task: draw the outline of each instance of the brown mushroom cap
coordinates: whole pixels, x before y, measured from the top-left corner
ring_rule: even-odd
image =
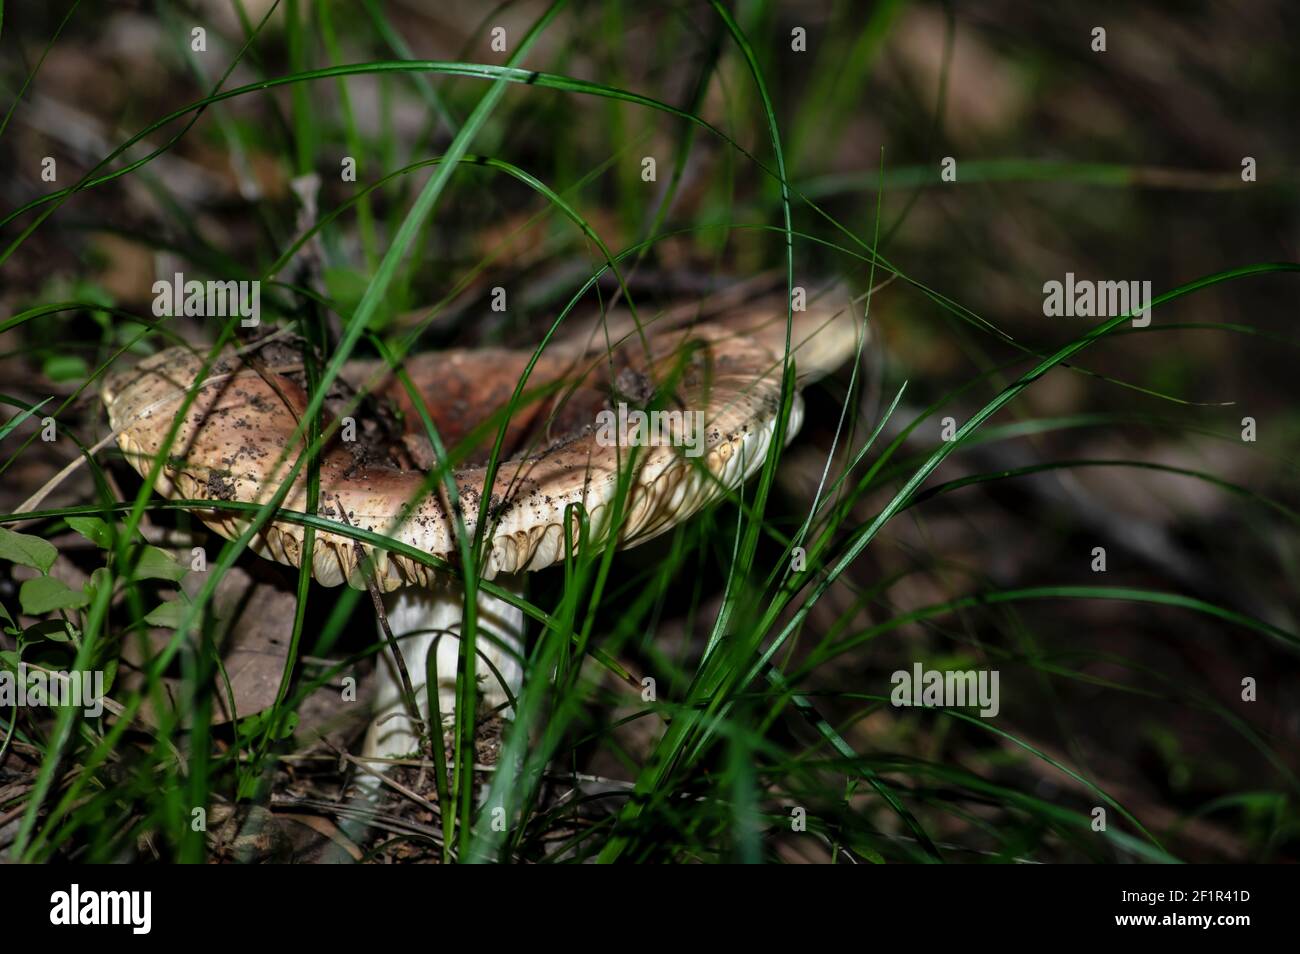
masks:
[[[779,338],[752,322],[706,324],[648,335],[649,354],[637,335],[606,352],[566,343],[545,350],[529,379],[528,391],[556,385],[549,397],[520,404],[512,418],[487,507],[481,498],[487,454],[496,432],[453,474],[462,518],[470,534],[486,509],[491,515],[486,577],[546,567],[564,558],[563,526],[566,506],[581,503],[590,517],[590,544],[603,545],[620,471],[627,472],[630,450],[598,442],[595,415],[613,400],[607,383],[613,375],[621,392],[654,382],[675,382],[658,408],[704,412],[703,454],[691,459],[676,445],[638,448],[617,546],[632,546],[666,531],[756,472],[767,455],[779,409],[785,325],[782,315]],[[166,496],[263,503],[272,497],[303,448],[301,442],[284,454],[308,401],[298,351],[279,342],[221,353],[196,395],[167,454],[156,488]],[[430,554],[455,561],[454,524],[448,517],[440,489],[428,490],[432,451],[406,390],[375,362],[351,362],[326,400],[326,419],[347,412],[357,421],[358,440],[344,443],[336,432],[321,453],[319,515],[388,536]],[[454,448],[473,428],[507,406],[533,352],[483,348],[411,356],[404,364],[446,447]],[[122,451],[141,474],[147,474],[202,367],[202,356],[174,347],[106,378],[100,394]],[[798,315],[795,361],[824,371],[843,361],[858,332],[846,309],[837,317],[822,308]],[[343,535],[319,532],[311,571],[320,584],[365,586],[357,563],[371,551]],[[374,552],[375,580],[384,591],[411,584],[433,586],[436,571],[401,554]],[[272,520],[254,538],[253,550],[288,565],[299,565],[304,529],[300,524]],[[245,513],[197,509],[199,518],[223,537],[234,538],[248,526]],[[306,472],[303,467],[281,506],[306,511]],[[796,394],[788,431],[792,437],[802,421],[802,402]],[[349,411],[358,389],[370,395],[370,405]],[[399,423],[379,409],[385,401],[403,410]]]

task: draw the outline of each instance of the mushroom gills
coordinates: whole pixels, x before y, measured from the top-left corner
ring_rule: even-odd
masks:
[[[436,653],[438,705],[445,724],[455,718],[456,682],[464,597],[458,586],[443,586],[434,589],[406,586],[384,595],[386,619],[401,651],[415,693],[422,720],[429,724],[426,661],[431,650]],[[480,590],[477,597],[476,662],[480,707],[500,710],[507,719],[514,715],[509,697],[517,697],[523,682],[523,611],[502,599]],[[406,707],[399,670],[390,650],[386,648],[377,669],[378,685],[374,717],[367,734],[363,754],[366,759],[390,759],[419,754],[422,746]],[[518,595],[522,595],[522,576],[500,575],[492,582]],[[380,638],[387,642],[380,626]]]

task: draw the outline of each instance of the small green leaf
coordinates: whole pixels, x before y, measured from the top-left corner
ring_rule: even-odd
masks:
[[[267,713],[261,712],[238,720],[236,728],[241,739],[252,739],[261,734],[264,730]]]
[[[0,650],[0,663],[3,663],[4,668],[16,672],[21,661],[21,657],[20,653],[12,650]]]
[[[108,524],[99,518],[91,516],[68,516],[65,521],[71,528],[99,547],[105,549],[111,548],[113,539],[112,530]]]
[[[298,713],[291,711],[285,711],[277,721],[272,733],[275,740],[283,740],[291,737],[298,726],[299,722],[299,718]]]
[[[89,369],[85,360],[78,355],[52,355],[46,359],[43,365],[43,374],[52,382],[61,382],[75,380],[84,380],[89,374]]]
[[[11,635],[18,635],[21,631],[16,622],[6,608],[0,603],[0,616],[5,622],[4,631]]]
[[[0,558],[21,565],[38,569],[43,573],[48,573],[58,555],[56,548],[40,537],[19,533],[0,527]]]
[[[71,297],[80,302],[104,306],[100,308],[89,309],[92,318],[102,327],[106,329],[112,327],[113,315],[105,309],[115,305],[115,299],[102,285],[88,280],[79,280],[73,286]]]
[[[152,626],[175,629],[179,626],[187,606],[185,602],[179,599],[166,601],[153,609],[144,617],[144,621]]]
[[[119,662],[116,657],[107,661],[103,668],[104,676],[103,692],[106,694],[112,691],[114,683],[118,670]]]
[[[83,589],[86,593],[89,601],[93,602],[96,598],[100,589],[111,586],[110,574],[106,567],[98,567],[92,572],[88,581],[83,585]]]
[[[83,607],[89,603],[89,596],[82,590],[74,590],[61,580],[54,577],[45,576],[25,581],[20,590],[20,603],[24,613],[30,616],[38,616],[57,609],[73,609]]]
[[[269,709],[239,720],[238,732],[242,738],[252,739],[267,732],[273,740],[282,740],[290,737],[299,725],[299,718],[296,712],[282,710],[272,724],[274,710]]]
[[[340,304],[340,308],[347,312],[354,309],[361,301],[370,284],[370,276],[359,271],[343,267],[326,268],[322,276],[330,297]],[[396,314],[405,309],[405,303],[394,294],[380,303],[369,323],[369,328],[380,329],[388,325]]]
[[[70,642],[71,637],[62,619],[48,619],[39,622],[27,628],[22,637],[20,645],[26,646],[45,641],[60,643]]]
[[[141,332],[148,332],[148,327],[133,322],[125,321],[114,325],[114,339],[120,344],[126,346],[131,353],[142,356],[148,356],[155,353],[147,338],[141,336]]]
[[[182,579],[188,571],[175,561],[172,556],[165,551],[157,547],[147,545],[142,549],[135,573],[135,579],[160,579],[176,582]]]

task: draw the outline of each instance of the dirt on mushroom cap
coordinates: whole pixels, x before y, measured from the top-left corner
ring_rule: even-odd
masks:
[[[481,462],[452,469],[461,516],[469,534],[485,515],[491,520],[486,576],[542,568],[563,559],[565,507],[579,503],[589,515],[589,545],[604,546],[621,468],[629,467],[630,448],[602,445],[592,424],[595,411],[610,406],[609,368],[625,369],[672,388],[662,396],[663,406],[701,412],[705,427],[702,455],[690,460],[675,446],[637,447],[617,545],[632,546],[665,531],[737,485],[760,467],[769,449],[780,405],[781,358],[760,335],[740,334],[721,323],[651,335],[648,355],[636,337],[607,354],[560,347],[541,355],[528,386],[549,395],[521,406],[509,421],[506,446],[514,452],[501,463],[485,505],[482,492],[486,473]],[[175,347],[108,377],[100,392],[121,450],[143,476],[163,450],[167,454],[155,489],[172,498],[265,504],[286,480],[304,445],[293,436],[309,400],[294,349],[224,350],[205,375],[169,449],[162,444],[203,367],[203,356]],[[320,517],[385,535],[444,560],[454,555],[453,524],[429,470],[435,465],[418,414],[399,383],[373,362],[350,363],[332,390],[322,424],[330,436],[320,455]],[[405,367],[444,440],[451,447],[508,402],[533,352],[488,349],[435,353],[408,358]],[[435,585],[436,570],[404,555],[357,545],[346,534],[317,534],[312,571],[318,583],[366,585],[358,563],[372,555],[375,581],[386,591],[408,584]],[[273,519],[255,536],[254,551],[295,567],[301,559],[303,526]],[[246,513],[197,507],[195,511],[215,532],[232,539],[249,525]],[[306,467],[302,467],[281,505],[284,510],[306,510]],[[355,426],[356,441],[344,441],[334,427],[345,412]],[[796,393],[787,434],[794,436],[802,420],[802,403]],[[569,534],[577,545],[577,524],[572,521]]]

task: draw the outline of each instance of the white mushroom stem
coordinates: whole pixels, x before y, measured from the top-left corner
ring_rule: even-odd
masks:
[[[454,718],[460,634],[462,629],[463,591],[456,584],[446,584],[435,590],[407,586],[384,595],[387,622],[401,650],[423,721],[429,725],[426,660],[430,651],[436,648],[439,708],[446,723]],[[507,706],[510,695],[517,696],[523,684],[523,613],[516,606],[480,590],[477,598],[476,669],[480,708]],[[406,706],[399,669],[390,651],[386,650],[378,668],[379,683],[374,719],[368,731],[363,753],[367,760],[416,756],[421,749],[418,733]],[[492,582],[516,594],[522,594],[522,575],[500,575]],[[514,710],[502,709],[504,716],[511,717]]]

